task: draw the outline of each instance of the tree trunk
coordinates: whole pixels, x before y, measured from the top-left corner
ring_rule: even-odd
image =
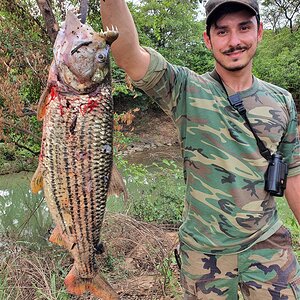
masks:
[[[53,45],[56,38],[59,28],[59,27],[56,21],[54,14],[52,10],[51,4],[49,0],[36,0],[42,15],[45,21],[45,25],[46,27],[47,33]]]
[[[81,0],[80,3],[80,13],[81,23],[85,24],[88,13],[89,1],[90,0]]]

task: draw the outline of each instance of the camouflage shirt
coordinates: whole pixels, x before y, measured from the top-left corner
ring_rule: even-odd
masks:
[[[133,83],[143,90],[156,101],[167,114],[173,119],[178,130],[183,155],[186,193],[183,223],[179,231],[180,240],[193,249],[201,252],[215,254],[228,254],[243,251],[256,243],[269,237],[282,225],[278,217],[275,199],[264,190],[264,177],[268,164],[267,160],[260,154],[255,138],[242,117],[229,103],[225,92],[220,83],[211,77],[209,73],[199,75],[186,68],[170,64],[158,53],[150,48],[145,48],[151,54],[151,62],[148,70],[143,79]],[[300,174],[300,164],[299,141],[297,131],[297,115],[294,102],[288,91],[253,77],[253,87],[240,93],[252,127],[269,150],[273,153],[279,149],[289,166],[289,176]]]

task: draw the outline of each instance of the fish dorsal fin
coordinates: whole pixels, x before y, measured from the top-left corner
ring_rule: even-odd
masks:
[[[71,11],[69,10],[67,13],[65,21],[63,26],[65,31],[66,31],[66,34],[70,34],[76,27],[79,30],[82,25],[82,24],[75,14]]]

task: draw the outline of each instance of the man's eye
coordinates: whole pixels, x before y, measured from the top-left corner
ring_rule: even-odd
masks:
[[[242,26],[241,29],[242,31],[246,31],[250,29],[249,26]]]
[[[227,32],[225,30],[221,30],[216,33],[221,36],[222,36],[226,34]]]

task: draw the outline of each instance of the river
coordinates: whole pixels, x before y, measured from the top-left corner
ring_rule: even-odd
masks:
[[[43,194],[41,191],[36,195],[32,194],[30,190],[30,181],[33,174],[25,172],[18,173],[0,176],[0,234],[12,236],[15,239],[25,240],[29,242],[33,241],[33,240],[39,243],[44,243],[47,235],[48,229],[51,227],[52,221],[49,215],[48,209],[43,198]]]
[[[47,239],[49,235],[49,231],[53,225],[47,206],[43,198],[43,192],[40,192],[36,195],[30,191],[30,183],[33,173],[29,172],[22,172],[0,176],[0,236],[7,235],[15,239],[27,242],[34,242],[40,245],[47,243]],[[176,163],[181,164],[180,159],[180,153],[177,146],[156,148],[134,153],[125,157],[128,164],[135,165],[150,166],[148,170],[154,171],[153,163],[158,163],[164,159],[172,161],[176,161]],[[138,191],[142,181],[143,187],[146,184],[142,178],[139,183],[136,177],[126,175],[127,186],[129,193],[133,193],[137,194],[144,191]],[[117,212],[123,210],[122,201],[116,200],[113,196],[108,199],[107,207],[109,211]]]

